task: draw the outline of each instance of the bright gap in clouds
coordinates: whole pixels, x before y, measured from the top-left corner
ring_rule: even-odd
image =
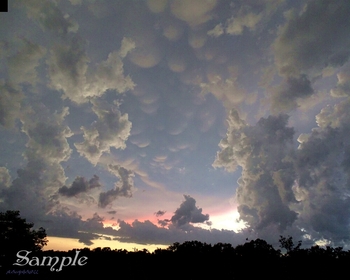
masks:
[[[210,220],[212,224],[211,228],[214,228],[219,230],[223,229],[228,230],[232,230],[236,232],[238,232],[247,227],[243,221],[239,219],[239,213],[236,209],[231,211],[226,212],[219,214],[213,214],[210,216]]]

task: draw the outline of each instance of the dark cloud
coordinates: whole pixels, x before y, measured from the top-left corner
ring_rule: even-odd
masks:
[[[166,212],[167,211],[158,210],[160,211],[158,211],[154,213],[156,216],[157,217],[163,216]]]
[[[105,236],[106,235],[110,235],[114,236],[117,232],[110,227],[104,227],[103,222],[105,220],[96,213],[90,218],[83,220],[82,217],[75,212],[67,209],[62,208],[51,212],[45,216],[45,219],[40,222],[44,227],[48,235],[52,236],[65,237],[77,239],[82,243],[88,246],[93,245],[95,240]]]
[[[297,78],[293,77],[288,78],[273,90],[272,95],[272,103],[271,107],[273,112],[287,112],[293,109],[297,108],[298,104],[297,102],[299,98],[300,99],[305,98],[311,96],[314,92],[310,81],[306,75],[301,75]]]
[[[136,220],[130,224],[124,221],[119,221],[119,227],[115,240],[122,242],[146,244],[160,244],[169,245],[179,241],[181,243],[190,240],[194,240],[214,244],[219,242],[230,243],[236,245],[241,244],[249,234],[245,233],[239,233],[229,230],[221,230],[213,229],[209,230],[187,225],[185,229],[181,229],[176,227],[172,227],[166,228],[162,227],[158,227],[148,220],[143,222]]]
[[[196,205],[196,200],[188,195],[184,195],[185,200],[180,206],[174,213],[170,220],[174,226],[179,227],[191,223],[204,223],[204,222],[209,220],[209,215],[207,214],[202,214],[202,208],[198,208]]]
[[[171,219],[158,220],[159,227],[148,220],[142,222],[135,219],[132,223],[128,223],[122,220],[118,220],[119,229],[117,231],[115,240],[123,242],[134,242],[142,244],[162,244],[169,245],[175,242],[184,242],[190,240],[195,240],[209,243],[226,242],[237,244],[243,242],[244,238],[250,236],[250,232],[243,232],[237,233],[234,231],[229,230],[205,229],[194,226],[195,223],[201,223],[210,224],[208,214],[204,215],[201,208],[196,207],[196,203],[195,199],[187,195],[184,195],[185,200],[175,212]]]
[[[101,192],[99,196],[99,206],[103,208],[104,208],[109,204],[111,203],[119,197],[132,197],[132,195],[134,188],[134,183],[132,178],[134,175],[133,171],[128,170],[121,166],[117,165],[109,165],[109,170],[119,178],[119,181],[115,184],[115,188],[107,191],[105,192]]]
[[[99,188],[102,186],[99,182],[99,177],[95,174],[88,182],[84,177],[76,177],[76,178],[73,182],[70,187],[65,186],[61,187],[58,191],[58,193],[64,196],[70,197],[78,195],[80,193],[85,193],[94,188]]]

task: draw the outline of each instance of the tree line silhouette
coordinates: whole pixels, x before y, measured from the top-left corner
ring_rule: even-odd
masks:
[[[333,248],[329,246],[321,247],[316,245],[309,248],[302,248],[302,242],[298,241],[296,245],[291,237],[280,236],[278,249],[261,239],[251,240],[235,247],[228,243],[218,243],[213,245],[198,241],[187,241],[181,244],[177,242],[164,249],[157,249],[151,253],[147,249],[130,251],[123,249],[112,249],[108,247],[91,249],[85,248],[66,251],[42,250],[47,242],[45,230],[41,228],[37,231],[32,230],[33,225],[20,218],[19,211],[9,211],[0,214],[0,264],[1,268],[0,280],[3,276],[16,278],[22,273],[21,277],[29,277],[37,279],[59,279],[70,275],[82,277],[96,274],[102,276],[113,276],[113,278],[144,279],[249,279],[257,277],[267,277],[271,279],[291,279],[311,277],[313,279],[331,273],[333,279],[341,276],[350,262],[350,251],[346,251],[341,247]],[[85,265],[69,265],[62,267],[61,271],[50,271],[50,265],[36,265],[43,262],[45,256],[48,260],[54,256],[60,260],[65,259],[66,264],[74,259],[79,263],[78,255],[85,258]],[[17,254],[21,250],[30,251],[31,265],[18,266],[12,265],[19,260]],[[60,267],[58,262],[55,268]]]

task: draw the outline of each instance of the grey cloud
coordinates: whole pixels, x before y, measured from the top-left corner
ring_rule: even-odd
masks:
[[[115,188],[107,191],[105,192],[101,192],[99,196],[99,206],[103,208],[104,208],[109,204],[111,203],[119,197],[132,197],[132,196],[134,189],[134,183],[132,178],[134,175],[133,171],[128,170],[121,166],[117,165],[109,165],[108,167],[110,172],[111,172],[116,175],[119,179],[119,181],[115,184]]]
[[[57,3],[37,0],[29,0],[23,1],[19,0],[16,4],[20,7],[25,6],[28,18],[33,19],[38,23],[43,30],[47,30],[55,33],[61,35],[66,35],[67,33],[72,31],[76,32],[79,26],[73,21],[68,16],[63,14],[61,10],[57,7]]]
[[[287,76],[294,76],[303,73],[308,73],[313,76],[317,75],[327,66],[341,66],[348,60],[350,53],[349,49],[350,41],[347,28],[350,24],[350,20],[349,16],[350,10],[350,3],[346,0],[335,1],[323,0],[318,1],[307,1],[307,5],[299,15],[295,12],[289,14],[287,23],[281,28],[280,33],[274,44],[275,50],[275,57],[277,65],[281,74]]]
[[[343,69],[337,74],[338,82],[336,86],[336,87],[331,90],[331,95],[335,97],[346,97],[350,96],[350,65],[348,65],[344,68],[346,69]]]
[[[79,143],[74,144],[80,154],[88,159],[91,163],[96,164],[104,152],[109,153],[111,147],[118,149],[123,149],[127,146],[125,143],[129,136],[132,124],[128,119],[128,115],[123,113],[123,116],[119,110],[118,105],[108,104],[105,102],[101,102],[93,101],[93,110],[98,117],[98,120],[93,123],[91,128],[87,128],[83,127],[81,128],[84,133],[84,141]]]
[[[164,11],[167,5],[168,0],[147,0],[147,5],[151,12],[152,11],[154,13],[160,13]]]
[[[209,220],[209,215],[207,214],[202,214],[202,209],[197,207],[196,206],[196,200],[188,195],[184,195],[185,200],[175,212],[171,219],[170,219],[173,225],[177,227],[181,227],[182,226],[191,223],[204,223],[204,222]]]
[[[257,1],[253,2],[241,1],[236,1],[241,3],[236,3],[230,7],[233,15],[229,18],[228,18],[224,24],[220,23],[218,24],[212,29],[207,32],[208,36],[218,37],[224,34],[235,35],[242,35],[245,29],[247,29],[250,31],[254,31],[259,23],[263,22],[270,19],[270,17],[278,8],[284,1],[278,0],[274,0],[270,1],[269,0],[265,1]]]
[[[248,28],[252,30],[254,30],[255,27],[259,22],[262,18],[262,14],[246,13],[248,14],[241,15],[238,17],[233,17],[227,21],[227,23],[226,32],[231,35],[238,35],[243,33],[244,28]]]
[[[208,21],[212,18],[211,12],[215,7],[218,1],[216,0],[205,1],[197,0],[188,1],[182,0],[174,0],[171,4],[171,11],[173,15],[182,20],[192,27],[194,27],[204,23]]]
[[[21,103],[24,98],[24,95],[21,90],[14,86],[3,80],[0,80],[0,89],[1,93],[0,100],[0,124],[7,128],[12,128],[14,125],[16,119],[20,118],[21,108]]]
[[[141,222],[136,220],[130,224],[122,220],[118,220],[119,228],[116,235],[119,236],[115,239],[124,242],[135,242],[143,244],[170,244],[176,242],[183,242],[187,240],[197,240],[205,242],[231,242],[240,239],[243,235],[230,231],[208,230],[196,227],[191,224],[204,223],[208,224],[209,216],[208,214],[202,214],[202,209],[196,206],[196,200],[188,195],[184,195],[185,200],[175,212],[171,219],[158,220],[159,227],[148,220]],[[159,211],[154,214],[161,214],[157,216],[165,214],[165,211]]]
[[[157,217],[163,216],[166,212],[167,211],[158,210],[160,211],[158,211],[154,213],[156,216]]]
[[[236,191],[236,196],[240,218],[246,222],[254,229],[260,230],[271,224],[277,224],[281,230],[285,230],[287,226],[291,226],[297,217],[297,213],[291,209],[291,203],[296,202],[293,193],[292,188],[295,176],[293,162],[293,142],[294,128],[287,127],[288,115],[270,116],[267,118],[261,118],[255,126],[250,126],[246,124],[240,119],[238,114],[235,110],[231,110],[228,119],[229,125],[227,135],[220,143],[221,150],[217,155],[213,167],[223,167],[229,171],[235,171],[238,165],[242,167],[242,175],[238,182],[239,186]]]
[[[84,49],[84,44],[78,36],[74,36],[71,40],[70,38],[67,43],[55,45],[53,49],[51,50],[49,59],[47,61],[49,68],[48,72],[51,82],[51,87],[64,93],[64,98],[68,98],[77,103],[82,103],[87,102],[86,97],[89,93],[86,87],[86,71],[87,73],[89,59]]]
[[[36,68],[39,64],[39,60],[44,56],[45,52],[44,48],[24,38],[21,40],[19,49],[16,54],[13,55],[8,58],[8,69],[9,79],[11,83],[18,84],[26,82],[34,85],[38,80]]]
[[[294,109],[298,106],[298,99],[305,98],[312,95],[314,91],[312,87],[311,82],[306,75],[300,75],[298,78],[292,77],[287,78],[283,83],[272,90],[272,101],[271,108],[273,112],[287,112]]]
[[[0,167],[0,192],[1,194],[1,190],[10,187],[11,183],[11,177],[9,173],[9,170],[5,167]]]
[[[143,222],[136,220],[130,224],[124,221],[119,220],[118,222],[120,227],[117,232],[117,237],[115,239],[121,242],[133,243],[134,242],[142,244],[160,244],[169,245],[177,242],[181,243],[190,240],[195,240],[212,244],[220,242],[236,245],[241,244],[249,234],[238,233],[228,230],[218,230],[214,229],[208,230],[188,225],[185,230],[174,227],[165,228],[163,227],[158,227],[151,222],[147,220]]]
[[[99,188],[102,186],[99,182],[99,177],[95,174],[88,182],[84,177],[76,177],[76,179],[75,179],[70,187],[65,186],[61,187],[58,191],[58,193],[64,196],[70,197],[75,196],[81,193],[85,193],[94,188]]]
[[[298,175],[297,183],[295,187],[295,191],[297,198],[300,202],[298,210],[300,213],[300,222],[304,228],[313,230],[325,238],[334,241],[348,240],[347,233],[349,231],[350,219],[348,212],[350,208],[349,190],[350,182],[350,169],[349,165],[350,161],[349,116],[349,100],[346,100],[332,107],[325,107],[317,117],[318,126],[308,135],[302,135],[299,139],[300,144],[297,153],[297,159],[296,163]]]
[[[2,201],[0,204],[0,209],[16,209],[24,213],[29,220],[34,223],[43,218],[45,214],[54,209],[59,205],[56,195],[58,189],[64,185],[66,179],[64,170],[61,165],[61,162],[68,160],[70,156],[71,150],[66,138],[71,136],[70,129],[63,124],[65,118],[68,113],[67,108],[50,115],[47,108],[42,104],[38,104],[30,110],[25,110],[21,119],[22,125],[22,131],[27,135],[28,139],[26,145],[27,148],[23,154],[26,163],[23,168],[17,170],[17,176],[12,182],[8,188],[2,190],[1,195]],[[43,115],[34,114],[35,109],[40,111]]]
[[[66,139],[73,135],[69,127],[62,124],[65,118],[69,113],[67,107],[63,108],[61,113],[55,112],[50,119],[44,117],[48,113],[46,107],[40,105],[37,109],[42,111],[42,116],[38,118],[33,112],[29,112],[23,120],[23,125],[22,130],[29,137],[27,145],[28,149],[27,152],[38,158],[45,158],[45,160],[53,162],[60,162],[68,160],[72,151]]]
[[[158,220],[157,222],[161,227],[165,227],[169,225],[171,222],[169,219],[166,219],[162,220]]]
[[[58,44],[54,46],[47,61],[49,68],[49,74],[51,82],[51,87],[64,93],[63,98],[68,98],[74,102],[80,104],[88,102],[90,98],[102,96],[107,90],[115,90],[120,93],[132,89],[135,85],[129,76],[124,76],[124,65],[122,60],[129,52],[135,48],[135,43],[131,40],[127,38],[123,39],[119,50],[111,52],[106,60],[97,64],[95,68],[89,68],[88,64],[90,61],[85,49],[85,42],[77,35],[67,38],[64,44]]]
[[[42,159],[32,159],[30,157],[25,168],[17,170],[17,176],[8,188],[2,190],[1,195],[2,200],[0,203],[0,207],[2,211],[9,209],[15,209],[24,213],[28,220],[34,223],[43,218],[45,214],[57,206],[58,202],[54,195],[58,188],[58,184],[63,184],[65,179],[63,170],[59,164],[51,163],[47,162]]]
[[[47,214],[44,219],[40,222],[44,227],[48,235],[52,236],[73,238],[77,239],[82,243],[89,246],[94,244],[93,240],[98,239],[106,235],[110,235],[115,236],[117,233],[117,231],[109,227],[104,227],[103,222],[105,220],[96,213],[90,218],[83,220],[81,216],[74,212],[69,211],[68,209],[61,208]]]

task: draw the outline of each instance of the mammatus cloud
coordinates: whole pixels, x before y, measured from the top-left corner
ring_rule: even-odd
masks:
[[[128,114],[121,114],[117,103],[113,104],[108,104],[105,102],[92,101],[93,105],[93,112],[97,115],[98,119],[92,124],[90,128],[81,127],[81,129],[84,133],[84,141],[79,143],[74,144],[81,156],[83,156],[88,159],[91,163],[96,165],[101,156],[104,152],[109,153],[111,147],[118,149],[123,149],[127,146],[125,143],[129,136],[132,124],[128,119]]]
[[[176,16],[177,18],[182,20],[186,22],[189,26],[193,27],[197,26],[206,22],[212,18],[211,12],[217,4],[218,0],[208,0],[204,1],[198,0],[189,1],[183,0],[175,0],[171,2],[171,10],[172,14]]]
[[[101,192],[99,196],[99,205],[101,208],[105,208],[106,206],[110,204],[119,197],[132,197],[132,194],[134,190],[134,183],[132,177],[134,176],[134,172],[126,169],[123,167],[119,165],[109,165],[108,167],[109,171],[115,175],[119,180],[115,185],[114,189],[109,190],[105,192]]]

